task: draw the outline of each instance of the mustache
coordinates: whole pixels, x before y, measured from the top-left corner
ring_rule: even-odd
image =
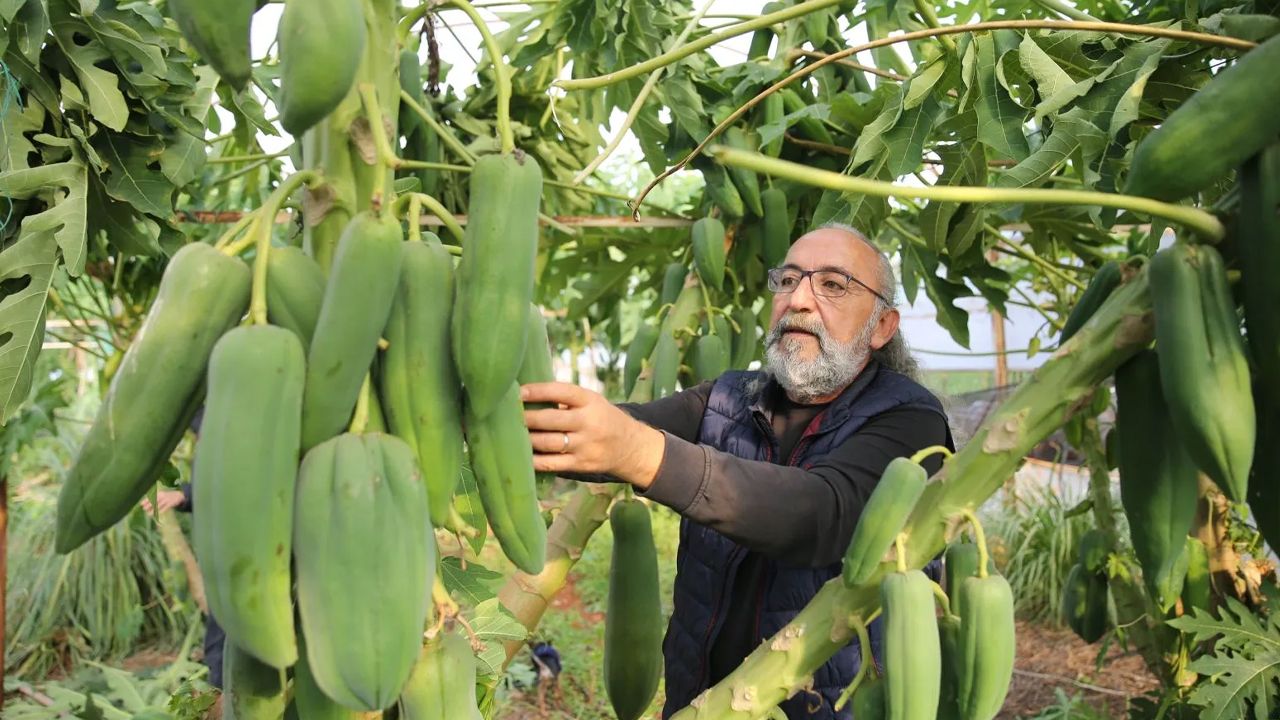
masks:
[[[771,331],[767,343],[771,345],[780,341],[785,332],[794,330],[806,332],[815,336],[824,347],[827,340],[827,335],[825,328],[820,319],[801,315],[788,315],[782,317]]]

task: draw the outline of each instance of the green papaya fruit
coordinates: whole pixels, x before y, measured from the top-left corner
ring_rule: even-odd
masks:
[[[253,15],[256,10],[256,0],[228,0],[219,4],[202,0],[168,0],[168,9],[183,35],[217,74],[236,91],[243,90],[251,76],[252,64],[250,41],[250,29]]]
[[[523,356],[530,305],[533,299],[534,267],[538,244],[538,221],[543,173],[534,157],[518,152],[511,154],[481,156],[470,174],[469,216],[463,243],[465,250],[458,266],[457,298],[453,315],[452,350],[465,387],[469,411],[479,418],[493,412],[516,379]]]
[[[304,452],[342,432],[348,424],[377,349],[377,342],[386,326],[397,293],[398,283],[387,279],[401,277],[403,233],[400,223],[389,213],[376,214],[364,210],[348,222],[338,242],[307,359],[307,380],[305,389],[302,440]]]
[[[648,359],[653,350],[658,338],[658,328],[654,323],[642,322],[638,327],[628,348],[624,368],[624,396],[630,396],[642,369],[643,361]]]
[[[385,330],[388,345],[381,362],[381,389],[390,430],[413,449],[426,485],[431,522],[436,528],[445,526],[463,462],[462,386],[451,350],[451,320],[455,291],[453,259],[434,234],[424,233],[425,241],[405,243],[398,287]]]
[[[476,658],[468,640],[459,630],[448,630],[428,640],[423,646],[412,673],[400,696],[401,720],[483,720],[476,699]]]
[[[920,569],[906,572],[892,572],[884,576],[880,586],[881,606],[883,610],[884,628],[882,643],[884,673],[886,717],[896,720],[932,720],[936,717],[940,699],[942,674],[940,637],[934,603],[933,582]]]
[[[278,720],[284,715],[286,704],[285,670],[261,663],[238,646],[235,638],[228,636],[223,646],[223,686],[221,695],[223,720]]]
[[[646,505],[637,499],[625,499],[615,502],[610,512],[610,526],[614,535],[605,626],[604,684],[617,720],[635,720],[643,714],[654,697],[663,666],[662,644],[663,628],[657,559],[649,511]]]
[[[1178,243],[1157,252],[1150,262],[1148,272],[1153,303],[1161,383],[1175,435],[1194,461],[1232,501],[1245,502],[1255,440],[1256,424],[1249,370],[1238,321],[1221,256],[1213,246]]]
[[[366,25],[362,3],[358,0],[287,0],[278,27],[279,66],[281,85],[277,102],[282,127],[297,138],[332,112],[351,90],[363,55],[366,38]]]
[[[903,528],[911,511],[923,493],[927,480],[927,472],[922,466],[905,457],[899,457],[890,461],[876,485],[856,523],[852,538],[843,560],[843,581],[846,587],[853,587],[869,580]]]
[[[192,536],[211,614],[243,650],[269,666],[284,669],[294,664],[298,654],[293,628],[291,557],[294,491],[300,445],[302,396],[305,376],[305,354],[300,341],[290,330],[268,325],[234,327],[215,344],[209,363],[207,402],[195,451],[193,493]]]
[[[290,246],[271,247],[268,261],[266,291],[268,318],[271,324],[286,328],[297,335],[305,348],[309,347],[318,319],[324,295],[326,282],[324,272],[313,258],[298,248]]]
[[[1122,278],[1120,264],[1116,261],[1108,261],[1098,269],[1068,315],[1059,336],[1059,346],[1063,345],[1080,330],[1120,283]]]
[[[1274,82],[1275,67],[1280,67],[1280,36],[1275,36],[1245,53],[1233,64],[1218,73],[1160,123],[1159,127],[1141,140],[1134,151],[1123,193],[1169,201],[1175,201],[1201,191],[1276,139],[1280,131],[1280,113],[1271,111],[1280,106],[1280,83]]]
[[[223,254],[204,243],[189,243],[176,252],[164,270],[156,298],[122,360],[59,492],[55,549],[66,554],[128,515],[151,488],[186,430],[201,400],[209,356],[216,341],[241,318],[249,304],[251,273],[244,261]]]
[[[719,220],[711,217],[704,217],[694,222],[692,229],[692,240],[694,267],[700,280],[705,286],[717,289],[722,288],[725,271],[725,228]]]
[[[437,556],[434,534],[429,523],[426,490],[409,445],[392,435],[343,433],[312,448],[302,459],[295,496],[294,549],[297,600],[308,666],[318,687],[332,700],[352,710],[377,711],[392,705],[407,680],[419,654],[421,634],[428,614]],[[368,601],[374,588],[378,602]]]
[[[497,405],[488,415],[481,417],[475,413],[468,395],[465,401],[465,429],[470,461],[475,476],[486,517],[506,557],[521,570],[530,575],[537,575],[544,568],[546,549],[546,526],[539,507],[532,449],[524,419],[524,406],[520,399],[519,386],[514,380]]]

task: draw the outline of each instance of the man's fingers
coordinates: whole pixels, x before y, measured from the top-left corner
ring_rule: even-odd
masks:
[[[525,422],[530,431],[573,431],[581,428],[581,419],[578,413],[572,410],[553,409],[525,410]]]
[[[580,470],[576,466],[580,461],[570,452],[565,454],[551,453],[535,453],[533,457],[533,466],[535,471],[555,473],[566,472],[572,472]]]
[[[548,454],[560,454],[563,449],[566,453],[573,450],[572,435],[562,432],[530,432],[532,446],[535,453]],[[565,439],[568,435],[570,439],[567,451]]]
[[[585,405],[595,393],[572,383],[550,382],[548,383],[532,383],[521,386],[521,399],[525,402],[544,402],[561,403],[571,408]]]

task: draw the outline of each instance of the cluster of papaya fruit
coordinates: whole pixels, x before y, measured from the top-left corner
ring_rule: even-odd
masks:
[[[1200,477],[1208,477],[1232,503],[1248,504],[1261,535],[1275,547],[1280,542],[1280,485],[1262,471],[1280,460],[1280,352],[1280,290],[1268,272],[1280,264],[1280,121],[1274,113],[1237,113],[1231,108],[1280,105],[1280,90],[1267,79],[1280,59],[1280,38],[1271,38],[1215,77],[1137,144],[1125,192],[1161,200],[1181,200],[1215,186],[1235,169],[1235,213],[1223,213],[1229,236],[1219,247],[1180,240],[1146,258],[1107,262],[1097,272],[1066,320],[1059,344],[1067,344],[1119,284],[1145,262],[1153,301],[1155,341],[1115,371],[1116,425],[1108,437],[1109,454],[1120,473],[1121,499],[1147,592],[1162,612],[1171,612],[1181,599],[1184,612],[1209,605],[1206,548],[1191,533],[1202,491]],[[1097,640],[1106,629],[1105,543],[1091,533],[1081,540],[1079,561],[1064,587],[1063,610],[1068,622],[1085,641]]]
[[[157,297],[117,370],[58,498],[57,550],[68,553],[125,517],[154,485],[193,420],[202,410],[193,464],[193,542],[211,613],[225,630],[225,717],[348,717],[389,708],[405,718],[476,718],[475,657],[471,644],[448,623],[431,622],[438,553],[434,529],[465,530],[453,498],[466,463],[474,473],[486,519],[505,555],[524,572],[537,574],[545,564],[546,526],[540,511],[519,383],[554,379],[545,320],[532,301],[542,175],[537,160],[518,151],[479,157],[470,176],[466,252],[460,260],[433,235],[398,217],[403,203],[373,203],[346,223],[327,269],[299,247],[271,245],[272,206],[247,226],[259,239],[252,266],[237,254],[251,245],[190,243],[174,254],[165,270]],[[335,55],[352,69],[358,65],[364,25],[362,3],[339,0],[327,11],[289,1],[281,21],[282,122],[297,135],[324,118],[351,89],[341,73],[313,82]],[[171,2],[179,27],[229,82],[246,82],[248,22],[257,5],[251,0],[231,8],[188,2]],[[298,47],[330,45],[302,64]],[[337,95],[329,100],[303,91],[309,85]],[[316,22],[354,36],[346,44]]]
[[[943,557],[945,590],[920,569],[908,570],[904,529],[929,480],[920,460],[941,448],[929,448],[911,458],[899,457],[890,462],[865,506],[843,561],[843,584],[850,589],[873,579],[888,551],[896,547],[897,569],[881,576],[879,588],[884,627],[881,645],[884,666],[879,672],[864,641],[863,668],[839,704],[851,701],[855,718],[954,718],[968,720],[992,720],[1002,707],[1012,678],[1016,636],[1013,595],[1008,581],[994,570],[980,522],[970,513],[965,513],[975,533],[976,543],[961,537],[948,545]],[[937,613],[935,601],[942,605],[942,614]]]

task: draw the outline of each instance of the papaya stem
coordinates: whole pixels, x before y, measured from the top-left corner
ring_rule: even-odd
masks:
[[[400,94],[402,103],[408,106],[429,126],[434,130],[444,144],[469,166],[475,164],[475,158],[449,129],[437,120],[421,105],[410,95],[402,89]]]
[[[967,508],[963,508],[961,512],[973,528],[976,542],[978,546],[979,558],[978,577],[983,578],[988,577],[988,569],[989,555],[986,540],[985,532],[981,523],[973,512]]]
[[[736,24],[687,44],[673,49],[639,64],[595,77],[557,81],[552,84],[567,91],[586,89],[596,89],[648,73],[671,64],[730,38],[792,19],[836,4],[840,0],[809,0],[789,8],[757,17],[751,20]]]
[[[292,175],[281,183],[258,210],[251,214],[252,220],[245,240],[252,240],[256,245],[256,253],[253,268],[250,309],[250,317],[253,324],[265,325],[268,321],[267,316],[266,287],[267,271],[274,218],[285,198],[303,184],[312,185],[319,181],[319,175],[313,171],[305,170]]]
[[[952,34],[998,29],[1054,29],[1109,32],[1172,38],[1246,50],[1255,47],[1256,43],[1215,35],[1120,23],[1049,20],[1017,20],[1013,21],[992,21],[927,29],[878,39],[827,55],[816,62],[793,72],[759,93],[725,118],[692,150],[683,158],[651,181],[632,202],[633,214],[638,219],[638,207],[653,188],[682,168],[707,148],[711,141],[769,95],[799,79],[815,72],[823,66],[861,52],[902,42]],[[630,72],[666,57],[660,56],[650,61],[598,77],[565,82],[592,83],[608,78],[601,86],[632,77],[653,68]],[[684,56],[670,58],[665,62],[674,62]],[[771,16],[766,15],[759,19],[764,20]],[[597,87],[593,84],[580,87]],[[790,9],[799,9],[803,4]]]
[[[366,428],[368,421],[371,386],[370,375],[366,373],[355,407],[352,420],[349,426],[348,431],[356,434],[363,433]]]
[[[416,192],[410,196],[407,218],[409,227],[408,230],[409,235],[408,238],[410,242],[422,242],[421,223],[421,199]]]
[[[929,0],[915,0],[916,8],[928,27],[936,29],[942,27],[935,9]],[[951,51],[955,51],[955,43],[950,37],[945,35],[940,37],[941,42]]]
[[[446,227],[459,243],[464,240],[464,231],[460,223],[454,215],[445,208],[443,204],[433,197],[424,193],[414,193],[414,197],[424,205],[443,222]]]
[[[936,581],[931,581],[931,585],[939,605],[947,616],[954,617],[949,598],[941,586]]]
[[[359,92],[365,110],[371,137],[374,143],[376,158],[376,174],[373,187],[371,207],[377,212],[384,202],[386,177],[388,168],[397,168],[399,164],[398,159],[388,139],[383,122],[383,114],[377,98],[376,89],[372,83],[360,83]]]
[[[901,573],[907,572],[908,568],[907,563],[905,541],[905,533],[899,533],[895,538],[895,548],[897,571]]]
[[[858,636],[861,653],[861,661],[859,669],[851,683],[840,696],[834,706],[835,711],[840,711],[852,696],[863,681],[868,672],[869,667],[875,662],[870,651],[869,637],[865,624],[858,616],[851,616],[848,623],[853,627]]]
[[[915,464],[920,464],[927,458],[935,454],[941,454],[948,458],[953,456],[952,450],[942,445],[934,445],[923,449],[911,456],[910,461]]]
[[[1158,201],[1143,197],[1092,191],[1057,189],[1003,188],[980,186],[911,187],[888,182],[855,177],[723,146],[714,146],[709,151],[720,164],[749,169],[759,173],[768,174],[826,189],[881,197],[906,198],[951,202],[1044,204],[1109,207],[1141,213],[1170,220],[1183,225],[1209,241],[1217,243],[1225,236],[1225,228],[1216,217],[1200,209]]]
[[[653,71],[636,96],[622,124],[606,147],[580,172],[569,183],[575,186],[580,184],[596,170],[617,148],[635,122],[648,97],[665,69],[665,65]],[[668,50],[677,48],[683,44],[713,3],[715,0],[707,0],[688,22],[677,37],[672,42]]]
[[[252,224],[254,217],[253,213],[245,213],[229,228],[218,238],[213,247],[231,256],[235,256],[247,246],[247,244],[233,244],[232,241],[243,231]]]
[[[481,35],[495,73],[497,90],[496,122],[502,155],[509,154],[515,150],[514,136],[510,119],[510,102],[512,91],[510,75],[510,68],[506,65],[496,41],[479,12],[466,0],[449,0],[449,2],[462,10],[471,18]]]

